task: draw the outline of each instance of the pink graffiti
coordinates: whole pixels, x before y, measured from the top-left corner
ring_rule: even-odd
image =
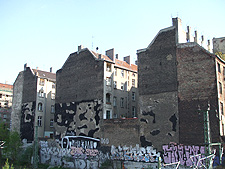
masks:
[[[163,156],[164,162],[164,163],[168,164],[178,162],[180,161],[180,164],[183,165],[190,166],[192,165],[192,161],[191,161],[190,157],[199,154],[204,154],[204,146],[196,146],[192,145],[192,146],[179,145],[172,143],[168,144],[170,145],[165,145],[162,147],[164,152]],[[199,157],[194,157],[193,160],[194,163],[197,163]]]
[[[95,156],[97,156],[99,152],[98,151],[97,149],[85,149],[81,147],[71,147],[71,154],[72,156],[79,155]]]

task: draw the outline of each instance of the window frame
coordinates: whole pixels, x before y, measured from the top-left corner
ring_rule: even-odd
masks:
[[[40,127],[42,127],[42,116],[38,116],[37,122],[37,126]]]

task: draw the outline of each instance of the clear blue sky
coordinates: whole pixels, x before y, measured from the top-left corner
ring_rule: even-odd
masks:
[[[164,0],[77,0],[0,0],[0,55],[1,59],[0,74],[0,83],[5,83],[7,80],[9,84],[13,84],[19,72],[23,70],[23,66],[26,62],[32,68],[40,67],[38,69],[49,71],[49,67],[53,67],[53,73],[62,67],[70,53],[77,51],[77,46],[81,44],[90,49],[99,48],[98,52],[104,54],[107,49],[115,48],[115,53],[119,54],[119,59],[130,54],[133,64],[136,59],[136,50],[146,48],[161,28],[172,26],[172,17],[178,17],[182,19],[183,28],[186,29],[186,26],[191,26],[193,31],[198,30],[199,36],[204,35],[206,40],[215,37],[225,37],[225,15],[224,10],[225,4],[225,0],[178,0],[174,1]]]

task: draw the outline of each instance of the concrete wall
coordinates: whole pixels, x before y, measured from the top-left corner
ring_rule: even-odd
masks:
[[[219,52],[223,52],[221,53],[225,54],[225,37],[220,37],[222,38],[213,38],[213,51],[214,53]]]
[[[17,77],[14,83],[13,88],[14,89],[13,92],[13,101],[12,108],[11,119],[12,121],[11,126],[11,130],[15,131],[20,132],[20,128],[21,112],[22,99],[23,87],[23,72],[20,72]]]

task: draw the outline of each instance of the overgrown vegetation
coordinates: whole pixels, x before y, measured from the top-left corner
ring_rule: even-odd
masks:
[[[4,141],[5,142],[1,149],[0,150],[0,166],[6,168],[14,168],[13,165],[16,168],[21,168],[17,166],[22,166],[20,167],[24,168],[27,166],[31,166],[30,161],[31,163],[31,158],[33,150],[32,151],[32,147],[29,147],[25,149],[21,148],[22,144],[19,133],[15,131],[9,131],[9,126],[3,122],[1,120],[0,123],[0,141]]]
[[[109,169],[110,167],[114,167],[113,166],[112,160],[107,160],[103,163],[102,163],[100,168],[98,169]]]

